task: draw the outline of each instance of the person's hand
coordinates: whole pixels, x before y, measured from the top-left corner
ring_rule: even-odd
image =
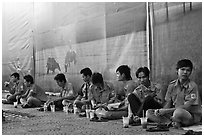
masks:
[[[160,116],[159,111],[159,109],[156,109],[154,112],[155,117],[156,116]]]
[[[5,81],[4,84],[5,87],[8,87],[10,83],[11,82]]]
[[[97,104],[92,104],[93,108],[96,108],[97,106]]]
[[[22,95],[17,95],[16,98],[18,101],[21,97],[22,99]]]
[[[156,109],[154,113],[156,116],[161,116],[165,114],[166,112],[166,110],[164,109]]]

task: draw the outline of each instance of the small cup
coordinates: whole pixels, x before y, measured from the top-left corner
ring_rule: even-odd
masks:
[[[55,112],[55,105],[50,105],[52,113],[53,112]]]
[[[68,113],[68,106],[67,105],[63,107],[63,111],[66,113]]]
[[[94,110],[90,110],[89,115],[90,113],[90,119],[93,119],[95,114]]]
[[[147,117],[142,117],[141,119],[140,117],[142,127],[143,129],[147,129]]]
[[[44,112],[48,111],[47,110],[47,104],[45,102],[43,108],[44,108]]]
[[[86,110],[86,117],[89,118],[90,118],[90,109],[86,109],[85,112]]]
[[[75,106],[73,107],[74,111],[74,114],[77,115],[80,113],[78,108]]]
[[[18,102],[12,102],[14,103],[14,107],[17,108]]]
[[[129,126],[129,117],[123,117],[123,126],[124,128],[128,128]]]

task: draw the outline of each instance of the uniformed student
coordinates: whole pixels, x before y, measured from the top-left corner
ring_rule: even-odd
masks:
[[[19,99],[22,105],[22,108],[26,108],[39,107],[45,102],[47,101],[47,97],[43,89],[34,83],[34,80],[32,76],[30,75],[25,75],[24,78],[24,83],[26,87],[26,91],[23,95],[19,95],[16,97],[18,101]]]
[[[183,60],[178,61],[176,70],[177,72],[178,78],[169,84],[165,98],[166,104],[163,109],[152,109],[147,111],[147,117],[151,120],[160,123],[172,123],[173,127],[180,128],[184,126],[188,126],[196,124],[200,122],[201,121],[202,113],[201,103],[198,90],[197,84],[189,78],[192,72],[193,66],[192,62],[190,60],[186,59],[181,59]]]
[[[2,100],[2,103],[5,104],[14,104],[12,103],[17,101],[16,97],[25,93],[25,87],[23,83],[24,82],[20,80],[20,76],[19,73],[15,72],[16,73],[12,73],[10,76],[10,80],[9,82],[5,82],[5,86],[9,91],[9,95],[7,95],[6,100]]]
[[[163,102],[161,94],[161,85],[157,83],[153,83],[152,80],[151,82],[149,76],[150,72],[148,68],[146,67],[139,67],[136,72],[136,76],[138,80],[138,85],[133,92],[128,97],[128,101],[130,105],[128,112],[128,115],[130,119],[130,123],[133,122],[140,123],[140,117],[144,116],[144,113],[149,109],[157,109],[162,108],[162,104]]]
[[[81,112],[84,111],[85,111],[85,107],[86,105],[90,105],[90,101],[88,99],[88,91],[91,84],[91,80],[92,72],[90,68],[87,67],[85,68],[80,71],[81,77],[82,78],[84,82],[83,85],[82,85],[77,97],[74,102],[74,106],[75,104],[76,106]]]

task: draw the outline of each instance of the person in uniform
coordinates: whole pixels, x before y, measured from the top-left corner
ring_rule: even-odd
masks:
[[[180,128],[184,126],[188,126],[199,123],[201,121],[202,115],[202,111],[200,98],[197,84],[189,78],[192,72],[193,66],[192,62],[188,59],[183,59],[179,61],[178,60],[176,69],[178,78],[170,83],[167,90],[165,98],[166,103],[164,107],[160,109],[149,109],[146,114],[148,118],[149,119],[155,122],[160,123],[171,123],[173,127]]]
[[[161,94],[161,85],[157,83],[153,83],[152,80],[151,82],[149,76],[150,72],[148,68],[146,67],[139,67],[136,72],[136,76],[138,80],[138,85],[133,92],[128,97],[128,101],[130,105],[128,112],[129,113],[128,116],[131,122],[136,122],[140,123],[140,117],[144,116],[147,109],[157,109],[162,108],[162,104],[163,102]]]

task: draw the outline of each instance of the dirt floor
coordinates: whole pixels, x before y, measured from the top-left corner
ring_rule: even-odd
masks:
[[[4,110],[5,121],[2,122],[2,135],[180,135],[185,133],[187,131],[170,128],[169,131],[161,132],[148,132],[140,126],[129,126],[129,128],[123,128],[122,123],[122,119],[116,120],[111,120],[104,122],[91,122],[87,117],[81,117],[77,116],[72,113],[66,113],[61,111],[53,112],[40,112],[35,108],[31,108],[23,109],[19,106],[15,109],[13,105],[2,105],[2,110]],[[153,125],[152,124],[147,126],[149,127]]]

